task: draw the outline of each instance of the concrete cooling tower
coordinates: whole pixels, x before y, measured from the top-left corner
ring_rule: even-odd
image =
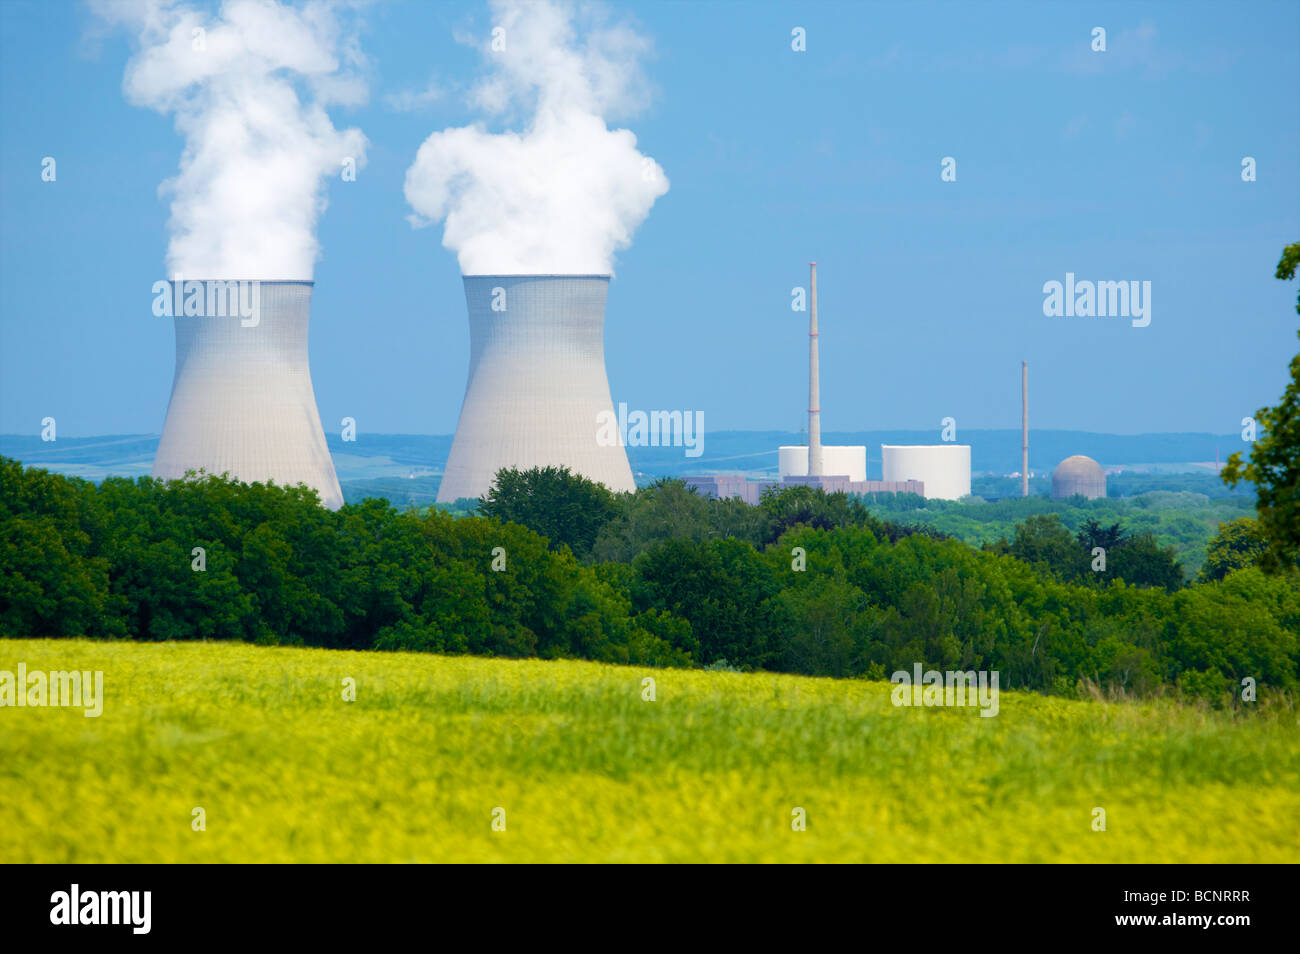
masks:
[[[470,357],[468,381],[459,421],[437,498],[440,503],[482,496],[489,490],[498,469],[564,466],[617,492],[636,489],[624,446],[618,441],[597,441],[600,415],[614,413],[604,362],[603,327],[609,275],[514,275],[510,276],[464,276],[470,334]]]
[[[234,305],[240,292],[232,293],[225,307],[226,282],[186,282],[185,291],[202,289],[204,316],[185,315],[175,308],[176,368],[167,414],[152,473],[157,478],[180,478],[189,470],[204,470],[211,475],[226,473],[244,482],[273,480],[280,485],[306,484],[316,490],[326,508],[337,509],[344,502],[317,411],[308,360],[308,329],[313,282],[307,281],[240,283],[257,289],[245,299],[257,303],[252,317],[242,317]]]

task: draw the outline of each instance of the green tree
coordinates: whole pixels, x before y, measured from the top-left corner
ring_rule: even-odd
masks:
[[[0,637],[95,637],[124,635],[120,601],[110,593],[110,562],[96,552],[104,517],[93,484],[22,466],[16,461],[0,457]]]
[[[1260,535],[1258,521],[1247,517],[1220,524],[1219,531],[1207,546],[1207,555],[1198,578],[1200,582],[1220,580],[1234,570],[1256,566],[1265,548],[1265,543]]]
[[[1261,408],[1254,417],[1260,432],[1254,444],[1249,462],[1243,462],[1241,451],[1232,454],[1222,472],[1224,482],[1233,487],[1243,479],[1256,485],[1259,532],[1265,543],[1258,565],[1266,572],[1277,572],[1300,564],[1300,352],[1290,362],[1291,379],[1278,406]],[[1300,261],[1300,243],[1293,243],[1284,249],[1274,277],[1283,280],[1293,280]],[[1295,308],[1300,314],[1300,294]]]
[[[688,488],[682,480],[665,478],[621,498],[621,512],[601,530],[593,550],[595,560],[631,563],[638,555],[663,540],[703,540],[713,535],[709,517],[711,501]]]
[[[876,615],[862,591],[840,579],[819,575],[809,579],[806,585],[786,588],[778,598],[790,629],[785,658],[785,668],[801,673],[842,677],[858,675],[867,667],[871,625]]]
[[[1155,535],[1149,532],[1130,534],[1114,551],[1107,554],[1107,569],[1115,577],[1128,583],[1142,587],[1159,587],[1171,592],[1182,587],[1185,581],[1183,570],[1176,558],[1172,547],[1161,547]]]
[[[915,532],[929,533],[924,528],[885,524],[875,519],[858,496],[851,496],[841,491],[828,493],[822,488],[803,485],[769,487],[763,494],[758,508],[768,517],[766,544],[773,542],[793,527],[804,526],[825,530],[849,526],[868,527],[878,536],[894,541]]]
[[[1033,515],[1016,526],[1014,538],[1005,551],[1026,562],[1045,568],[1059,580],[1070,582],[1082,578],[1089,569],[1088,551],[1082,549],[1078,541],[1056,514]]]
[[[670,538],[650,548],[634,560],[635,579],[631,590],[640,609],[665,611],[690,623],[694,639],[698,641],[698,660],[706,665],[722,659],[747,668],[767,666],[777,651],[773,644],[781,628],[774,600],[779,588],[769,564],[747,543],[732,538],[700,542]]]
[[[1119,523],[1114,523],[1107,527],[1094,518],[1088,518],[1083,524],[1076,536],[1083,549],[1091,556],[1092,550],[1098,547],[1103,548],[1108,553],[1121,545],[1125,538],[1124,533]]]
[[[613,493],[602,484],[572,473],[565,467],[549,466],[520,471],[514,467],[499,470],[492,486],[479,503],[479,513],[484,516],[525,526],[549,540],[552,550],[566,544],[579,559],[588,558],[600,530],[619,512]]]

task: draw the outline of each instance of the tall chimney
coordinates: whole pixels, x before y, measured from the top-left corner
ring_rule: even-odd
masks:
[[[1022,361],[1022,458],[1021,473],[1022,497],[1028,497],[1028,376],[1028,366],[1027,361]]]
[[[810,262],[811,276],[810,307],[810,346],[809,423],[808,472],[809,476],[823,476],[823,458],[820,425],[819,374],[817,288],[816,262]]]

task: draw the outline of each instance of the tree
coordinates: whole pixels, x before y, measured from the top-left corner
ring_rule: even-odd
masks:
[[[690,623],[694,640],[698,641],[697,659],[705,665],[723,659],[745,668],[764,668],[776,654],[781,625],[775,602],[780,586],[770,567],[750,544],[733,538],[699,542],[671,538],[653,546],[635,558],[632,591],[638,609],[664,611]]]
[[[1201,582],[1221,580],[1229,573],[1235,570],[1256,566],[1265,548],[1265,543],[1259,533],[1258,521],[1247,517],[1220,524],[1218,532],[1208,545],[1206,560],[1197,579]]]
[[[857,499],[840,492],[828,494],[822,489],[809,486],[773,487],[764,490],[759,506],[772,520],[767,543],[774,541],[793,526],[804,525],[824,530],[840,526],[865,523],[869,519],[866,510]]]
[[[0,457],[0,637],[110,637],[126,635],[120,616],[121,601],[110,592],[110,564],[95,549],[105,515],[91,483],[32,468],[24,470],[17,461]]]
[[[602,527],[617,515],[618,507],[611,491],[603,485],[582,476],[573,474],[565,467],[548,466],[521,471],[515,468],[506,468],[498,471],[493,485],[479,503],[479,512],[484,516],[522,525],[547,538],[552,549],[566,544],[580,560],[588,557]]]
[[[1130,584],[1145,587],[1160,587],[1170,592],[1181,588],[1185,582],[1182,568],[1177,560],[1172,546],[1162,548],[1154,534],[1145,532],[1129,535],[1112,553],[1108,553],[1108,570],[1113,571],[1114,576]]]
[[[641,553],[663,540],[703,540],[712,535],[709,518],[711,501],[688,488],[681,479],[663,478],[620,499],[621,513],[602,528],[593,549],[593,559],[603,562],[631,562]]]
[[[1266,544],[1258,563],[1265,572],[1277,572],[1300,563],[1300,352],[1290,362],[1291,379],[1278,406],[1259,409],[1255,418],[1260,434],[1254,444],[1249,463],[1243,463],[1241,451],[1232,454],[1222,472],[1223,481],[1232,487],[1243,479],[1256,484],[1259,533]],[[1293,279],[1300,261],[1300,243],[1293,243],[1284,249],[1274,277],[1283,280]],[[1300,294],[1295,308],[1300,314]]]
[[[785,667],[795,672],[840,677],[855,676],[866,668],[870,621],[878,612],[869,607],[862,591],[842,580],[816,575],[804,585],[788,587],[779,594],[778,601],[788,621],[790,631],[784,659]]]
[[[1080,579],[1089,570],[1089,554],[1081,548],[1077,540],[1056,514],[1033,515],[1016,526],[1014,539],[1007,549],[1010,554],[1029,563],[1044,566],[1060,580],[1068,582]]]
[[[1125,535],[1118,522],[1108,526],[1101,525],[1095,518],[1088,518],[1081,527],[1077,535],[1078,542],[1090,556],[1094,548],[1101,547],[1108,553],[1120,546],[1125,541]]]

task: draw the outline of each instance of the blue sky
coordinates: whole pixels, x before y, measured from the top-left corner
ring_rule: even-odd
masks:
[[[1034,427],[1120,432],[1237,430],[1241,418],[1280,396],[1296,342],[1295,286],[1271,277],[1283,245],[1300,239],[1300,3],[1238,3],[614,3],[653,43],[651,105],[624,122],[672,180],[629,248],[620,253],[607,309],[606,359],[614,399],[635,408],[703,410],[707,428],[800,428],[806,419],[806,315],[790,311],[791,287],[807,284],[807,261],[819,261],[823,429],[935,428],[951,415],[962,429],[1019,426],[1019,361],[1030,360]],[[157,187],[176,172],[182,143],[169,118],[125,103],[120,86],[131,47],[124,33],[88,42],[89,12],[77,2],[0,2],[0,432],[35,434],[48,414],[66,436],[160,431],[173,375],[173,329],[149,311],[151,283],[163,276],[168,208]],[[368,8],[361,42],[369,62],[369,104],[330,110],[336,126],[359,126],[370,140],[369,161],[354,183],[333,181],[320,227],[311,338],[312,378],[326,431],[347,415],[372,432],[451,433],[465,386],[469,342],[458,266],[436,226],[412,231],[401,183],[428,133],[479,119],[464,97],[482,69],[479,55],[453,38],[491,30],[482,4],[395,2]],[[1070,272],[1080,279],[1151,281],[1152,323],[1140,329],[1123,320],[1044,317],[1042,284]],[[41,182],[42,157],[57,158],[57,182]],[[1092,27],[1107,29],[1107,52],[1090,51]],[[957,182],[940,181],[942,157],[957,159]],[[1256,158],[1258,181],[1241,181],[1242,157]],[[807,51],[791,51],[791,28],[806,29]]]

